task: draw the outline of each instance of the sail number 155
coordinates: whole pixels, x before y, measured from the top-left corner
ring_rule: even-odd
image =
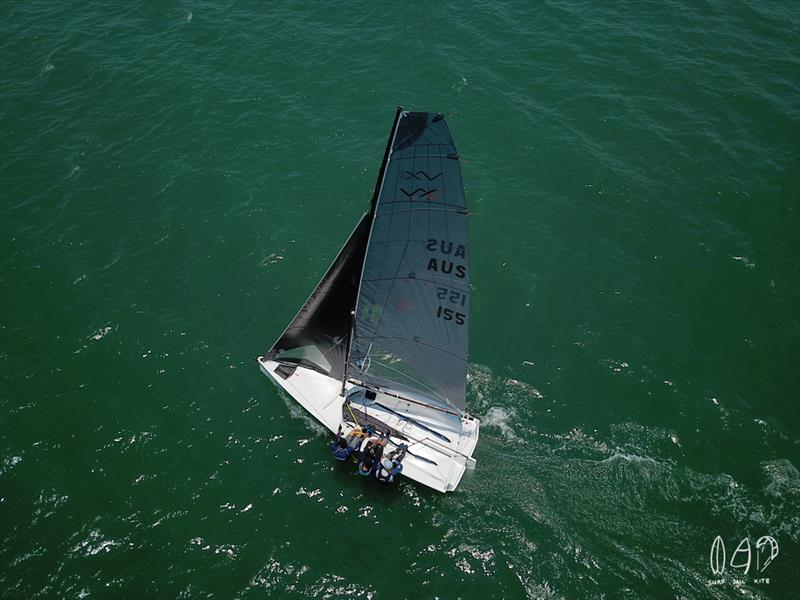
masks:
[[[454,290],[443,287],[437,287],[437,296],[440,301],[447,301],[451,304],[460,307],[466,306],[467,299],[467,295],[457,290]],[[466,321],[466,315],[453,309],[439,305],[436,312],[436,317],[449,321],[455,321],[456,324],[463,325]]]

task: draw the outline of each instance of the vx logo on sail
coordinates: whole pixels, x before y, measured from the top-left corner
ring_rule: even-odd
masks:
[[[414,179],[421,180],[423,175],[428,181],[433,181],[443,174],[440,172],[433,176],[429,175],[426,171],[422,170],[417,170],[416,172],[412,172],[407,170],[405,173],[405,180]]]

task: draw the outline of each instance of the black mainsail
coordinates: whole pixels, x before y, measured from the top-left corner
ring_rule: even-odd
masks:
[[[398,109],[370,214],[371,225],[357,297],[346,375],[367,386],[401,393],[416,392],[413,397],[435,407],[464,414],[469,322],[468,220],[458,155],[443,115],[434,113],[410,112]]]

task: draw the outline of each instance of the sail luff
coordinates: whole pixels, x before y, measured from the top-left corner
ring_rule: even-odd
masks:
[[[372,228],[376,214],[376,210],[378,199],[383,188],[386,172],[386,168],[391,158],[392,150],[399,123],[403,113],[403,107],[398,105],[386,148],[371,202],[371,206],[369,216],[370,223],[364,258],[364,263],[366,261],[370,246],[370,241],[372,234]],[[344,361],[344,371],[342,381],[342,391],[344,391],[345,383],[347,381],[350,359],[350,355],[352,351],[352,339],[355,334],[356,326],[356,312],[361,292],[364,272],[362,262],[362,269],[359,278],[358,289],[356,295],[356,300],[352,310],[351,334],[348,342],[348,346]]]
[[[398,106],[392,128],[381,165],[373,194],[369,216],[370,221],[374,218],[377,201],[382,187],[386,169],[391,153],[392,145],[396,129],[403,110],[402,106]],[[341,396],[344,396],[346,386],[351,342],[355,326],[355,311],[358,301],[358,295],[360,291],[361,279],[363,276],[363,267],[359,279],[358,290],[356,294],[356,301],[351,310],[351,319],[350,332],[348,336],[344,356]],[[369,239],[368,237],[366,247],[368,250]]]
[[[371,200],[370,214],[374,218],[376,208],[385,177],[386,169],[390,159],[397,128],[403,112],[403,106],[398,106],[396,110],[396,114],[393,122],[391,131],[380,168]]]

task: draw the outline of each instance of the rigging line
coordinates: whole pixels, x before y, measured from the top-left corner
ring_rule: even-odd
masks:
[[[384,301],[381,306],[381,311],[379,319],[374,328],[377,331],[381,323],[386,310],[387,305],[395,284],[402,262],[402,258],[405,254],[408,248],[408,239],[406,239],[405,246],[401,255],[401,259],[396,266],[395,275],[392,279],[392,283],[386,293]],[[382,273],[386,263],[386,258],[388,253],[384,252],[383,261],[380,272]],[[376,210],[376,219],[377,217],[377,209],[382,209],[383,203],[379,200],[379,205]],[[388,227],[390,232],[392,226],[393,218],[390,219]],[[407,223],[407,231],[410,231],[410,217]],[[395,185],[395,195],[397,192],[397,188],[400,186]],[[398,178],[399,180],[399,167],[397,170]],[[393,217],[395,210],[389,215]],[[407,238],[410,236],[407,232]]]
[[[424,142],[417,145],[422,146],[433,146],[452,145],[437,129],[434,124],[445,119],[432,120],[431,122],[427,122],[427,114],[426,117],[426,121],[423,129],[418,138],[423,138]],[[416,131],[413,131],[404,139],[399,143],[402,144]],[[435,117],[440,113],[436,113]]]
[[[407,338],[400,336],[382,336],[374,335],[372,336],[366,336],[372,338],[371,346],[374,340],[383,339],[407,341],[417,343],[449,355],[453,357],[467,362],[468,356],[463,356],[451,352],[445,349],[421,340],[415,340],[412,338]]]
[[[426,133],[430,133],[432,137],[440,139],[440,145],[446,145],[453,146],[452,135],[445,136],[443,131],[438,131],[441,127],[426,127]],[[441,122],[444,126],[446,132],[449,134],[449,128],[446,123],[443,113],[437,113],[437,116],[441,114],[441,118],[431,122],[431,125]]]
[[[387,438],[386,439],[396,446],[400,446],[397,442],[390,439],[388,436],[393,436],[402,440],[410,441],[408,437],[402,432],[376,417],[370,417],[366,412],[366,410],[362,411],[357,405],[355,411],[364,413],[362,417],[367,425],[379,424],[386,431],[382,431],[379,429],[375,429],[376,433],[386,434]],[[359,405],[363,407],[365,405]]]
[[[462,205],[439,201],[437,200],[424,200],[426,201],[418,200],[402,199],[398,201],[388,201],[380,203],[383,206],[387,206],[397,204],[404,205],[419,206],[420,208],[425,207],[452,207],[459,210],[455,212],[460,212],[466,210],[466,204]]]
[[[383,367],[388,370],[393,371],[399,374],[426,389],[432,394],[439,397],[443,400],[449,404],[449,401],[438,393],[438,392],[426,384],[405,373],[386,364],[379,361],[375,361],[378,365]]]
[[[396,411],[376,401],[375,404],[378,406],[418,427],[431,433],[442,439],[448,443],[452,441],[446,436],[422,423],[414,419]]]
[[[360,423],[359,423],[354,414],[350,406],[350,404],[349,400],[344,403],[348,406],[347,407],[349,412],[353,419],[355,423],[358,427],[361,427]]]
[[[392,149],[403,111],[402,107],[398,107],[391,135],[387,147],[382,166],[382,172],[383,176],[376,194],[374,196],[374,205],[372,205],[369,214],[369,231],[362,264],[352,322],[353,322],[352,335],[354,340],[356,338],[357,318],[358,307],[361,295],[364,270],[369,253],[370,242],[372,237],[374,221],[377,210],[377,200],[382,191],[386,176],[386,168],[391,160]],[[345,360],[345,372],[349,363],[349,355],[352,350],[352,345]]]
[[[373,241],[373,245],[389,244],[396,243],[401,241],[405,242],[406,240],[386,240],[382,241]],[[421,239],[417,238],[407,240],[409,242],[426,244],[430,242],[431,237]],[[466,240],[455,240],[452,244],[457,245],[455,244],[467,246]],[[459,243],[462,241],[465,243]]]
[[[400,279],[408,279],[396,277],[402,265],[403,259],[408,248],[408,241],[406,241],[402,254],[401,259],[398,263],[395,272],[395,276],[391,278],[385,278],[381,280],[387,279],[392,281],[391,285],[386,293],[385,299],[381,306],[381,310],[379,319],[374,328],[375,332],[378,330],[382,321],[383,317],[386,313],[386,308],[387,306],[396,282]]]
[[[324,335],[324,337],[334,342],[327,350],[321,352],[322,356],[327,358],[329,353],[339,348],[343,342],[345,342],[350,334],[349,332],[342,336],[338,336]]]
[[[425,215],[427,222],[427,239],[431,239],[431,213],[430,206],[428,206],[428,210],[426,211]],[[427,171],[425,172],[430,172],[430,156],[426,157],[427,165]],[[443,175],[442,179],[443,181],[445,177]],[[444,174],[443,170],[441,174]]]
[[[384,203],[381,198],[383,191],[383,185],[381,191],[377,198],[375,208],[372,225],[373,229],[379,216],[383,211],[383,207]],[[399,185],[397,185],[400,175],[399,166],[396,170],[397,179],[392,187],[394,194],[395,199]],[[381,313],[377,324],[371,329],[376,330],[380,324],[386,307],[386,300],[381,307]],[[385,251],[382,257],[381,266],[378,272],[383,274],[387,259],[387,254]],[[390,218],[387,228],[387,235],[391,233],[392,223],[393,223],[394,211],[388,214]],[[364,270],[362,267],[362,282],[364,277]],[[364,265],[366,268],[366,257]],[[387,172],[389,166],[387,162]],[[391,287],[388,293],[392,293],[391,292]],[[402,114],[400,120],[404,117]],[[389,241],[396,241],[394,240],[386,240]],[[391,162],[391,155],[389,159]],[[399,129],[399,121],[398,126]],[[388,302],[388,294],[387,295]]]
[[[400,259],[397,263],[394,278],[390,278],[392,282],[385,296],[384,302],[382,304],[380,316],[377,324],[375,325],[374,330],[378,330],[382,321],[383,317],[386,313],[386,309],[395,285],[399,277],[397,277],[407,252],[409,244],[411,225],[411,220],[410,216],[407,220],[407,231],[405,243],[403,250],[400,255]],[[391,229],[393,218],[389,221],[389,229]],[[398,211],[394,211],[389,214],[393,217]],[[387,253],[384,253],[384,265],[385,265]],[[400,171],[398,167],[398,181]],[[379,271],[383,273],[383,268]],[[384,206],[381,203],[381,208]]]
[[[458,411],[460,411],[459,407],[452,403],[449,399],[430,387],[407,374],[393,368],[387,364],[376,361],[378,365],[390,370],[394,371],[427,389],[432,395],[432,400],[439,400],[445,402],[443,403]],[[416,402],[429,407],[430,405],[420,402]],[[407,384],[399,384],[403,386]]]
[[[403,435],[408,440],[417,443],[429,449],[440,453],[452,459],[454,456],[448,456],[444,451],[463,457],[468,460],[473,460],[472,457],[457,450],[443,446],[434,440],[430,440],[430,438],[425,438],[421,439]],[[442,448],[435,448],[426,443],[428,441],[432,442],[440,446]]]
[[[457,154],[456,152],[448,154],[435,154],[427,155],[427,157],[432,158],[450,158],[453,154]],[[396,162],[407,160],[413,157],[405,156],[400,155],[395,158]],[[420,158],[425,158],[426,156],[417,155]],[[418,147],[427,145],[425,144],[423,144]],[[404,149],[398,152],[402,153]],[[437,144],[435,145],[439,146],[442,144]],[[455,150],[454,146],[450,146]],[[415,144],[414,147],[419,145]],[[430,145],[434,144],[427,144]]]
[[[401,146],[410,138],[417,132],[413,130],[407,135],[407,136],[400,140],[396,143],[396,146]],[[406,148],[400,148],[400,151],[404,150]]]
[[[415,209],[410,207],[405,209],[397,209],[390,213],[388,212],[380,216],[389,216],[403,212],[422,212],[422,210],[426,210],[429,214],[433,212],[443,212],[455,215],[462,215],[466,217],[470,216],[467,209],[464,207],[459,207],[456,205],[448,205],[455,208],[441,207],[427,201],[424,205],[420,203],[419,209]],[[404,203],[412,206],[417,203]]]
[[[370,355],[374,341],[370,341],[370,343],[361,361],[361,366],[355,365],[361,373],[366,374],[371,365],[371,359]]]
[[[399,141],[396,145],[399,146],[403,144],[411,137],[416,134],[417,129],[410,131],[408,135],[404,138]],[[419,134],[418,139],[427,131],[428,127],[427,118],[426,122],[422,132]],[[420,114],[418,113],[414,113],[410,111],[404,111],[406,117],[407,116],[413,114]],[[430,145],[428,144],[419,144],[420,146],[425,145]],[[415,146],[418,144],[414,144]]]
[[[417,443],[423,442],[408,436],[407,432],[398,430],[387,423],[377,416],[370,417],[367,413],[367,403],[357,402],[355,408],[357,412],[363,413],[362,419],[366,416],[367,424],[371,420],[379,423],[388,429],[390,435],[395,432],[395,436],[408,441],[413,441]],[[453,444],[452,440],[445,435],[412,418],[394,410],[379,402],[373,402],[387,412],[418,427],[424,431],[431,433],[448,444]],[[345,402],[348,406],[353,403],[349,397]],[[350,415],[355,421],[355,416],[351,410]]]
[[[457,291],[461,293],[470,294],[469,285],[465,283],[463,289],[453,285],[437,280],[417,276],[412,278],[413,277],[398,277],[395,279],[409,279],[423,282],[438,286],[445,287],[451,290]],[[364,279],[368,282],[379,282],[390,278],[377,278],[375,279]]]
[[[430,235],[430,231],[431,215],[432,211],[429,203],[427,203],[427,210],[425,214],[427,219],[428,227],[428,239],[432,239]],[[426,158],[426,172],[430,172],[430,163],[431,159],[429,155]],[[444,175],[444,171],[440,171],[443,175],[442,180],[442,185],[447,177]],[[443,203],[444,205],[448,205],[447,203]],[[430,256],[430,254],[427,255]]]
[[[444,455],[448,458],[452,458],[452,456],[448,456],[446,452],[463,457],[467,459],[473,458],[457,450],[442,445],[437,442],[430,440],[441,447],[435,448],[426,443],[430,438],[416,438],[409,435],[405,432],[400,432],[389,424],[376,417],[367,417],[379,423],[388,429],[389,436],[393,435],[401,439],[419,444],[429,449]],[[430,459],[412,453],[412,455],[433,463],[438,466],[435,462]],[[360,403],[355,409],[361,413],[361,408],[366,406]],[[399,447],[398,443],[390,439],[391,443]],[[366,410],[362,411],[366,414]]]
[[[383,159],[380,168],[377,181],[373,193],[371,200],[371,206],[370,211],[373,217],[377,203],[378,197],[382,189],[386,174],[386,169],[390,161],[396,134],[399,127],[399,123],[404,112],[402,107],[398,105],[390,135],[385,150]]]
[[[438,467],[438,463],[437,463],[431,459],[415,453],[408,449],[407,444],[406,447],[405,452],[411,456],[418,459]],[[390,440],[398,449],[401,445],[394,441],[389,437]]]
[[[320,353],[325,358],[329,358],[329,352],[330,354],[333,350],[338,349],[341,343],[341,339],[340,341],[330,347],[326,350]]]
[[[378,392],[384,395],[394,397],[409,403],[424,406],[430,409],[461,418],[466,415],[465,411],[459,409],[455,412],[439,405],[426,403],[403,396],[388,389],[371,382],[349,378],[348,381],[355,385]]]
[[[398,275],[400,271],[400,267],[405,263],[409,271],[413,271],[414,270],[406,259],[410,241],[412,236],[411,232],[412,226],[412,215],[409,213],[407,220],[407,225],[406,242],[402,254],[395,273],[395,280],[392,284],[392,290],[398,279]],[[414,167],[416,167],[416,150],[415,155]],[[403,212],[414,212],[412,211],[400,211]],[[409,279],[403,278],[404,282]],[[399,211],[393,211],[393,213]],[[415,172],[416,168],[414,168]],[[387,300],[388,302],[388,295]]]
[[[456,193],[460,193],[460,197],[464,199],[464,206],[467,211],[466,216],[470,216],[470,215],[467,209],[467,205],[465,193],[464,189],[463,176],[461,170],[460,164],[456,164],[456,175],[457,173],[456,184],[457,186]],[[467,273],[469,273],[469,258],[468,254],[465,261],[467,266]],[[469,230],[469,221],[467,221],[467,226],[465,231],[465,235],[468,236]]]
[[[444,198],[448,198],[447,187],[447,178],[443,176],[442,181],[442,194]],[[444,218],[446,233],[446,239],[450,239],[450,225],[448,217]],[[444,173],[444,166],[442,163],[442,159],[440,158],[440,168]],[[464,208],[466,211],[466,201],[464,198]],[[464,237],[467,238],[466,234]],[[429,210],[430,212],[430,205]]]

